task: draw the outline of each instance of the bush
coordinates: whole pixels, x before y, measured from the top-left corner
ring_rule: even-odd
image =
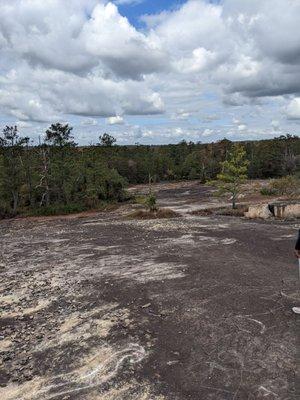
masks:
[[[89,210],[88,209],[88,208],[80,204],[70,204],[66,205],[56,204],[58,205],[53,205],[41,207],[34,209],[30,210],[27,214],[27,215],[32,216],[48,216],[61,215],[65,215],[74,213],[78,213]]]
[[[232,207],[228,207],[210,208],[195,210],[189,213],[192,215],[203,216],[219,215],[228,216],[230,216],[243,217],[245,212],[247,212],[249,207],[246,205],[238,205],[236,209],[232,209]]]
[[[133,199],[135,204],[145,205],[147,197],[142,195],[135,195]]]
[[[276,192],[276,194],[281,195],[285,195],[292,196],[300,193],[300,181],[297,177],[289,175],[290,176],[283,177],[275,180],[271,182],[270,188]]]
[[[264,196],[273,196],[277,194],[277,191],[274,189],[268,187],[264,187],[260,190],[260,194]]]
[[[15,216],[12,212],[12,210],[8,207],[4,205],[0,205],[0,220],[3,219],[7,218],[11,218]]]
[[[155,195],[151,193],[152,194],[149,194],[145,201],[145,204],[148,208],[150,212],[154,212],[157,211],[157,200]]]
[[[216,215],[229,216],[239,217],[243,217],[246,211],[247,213],[249,209],[249,207],[247,206],[240,206],[235,209],[229,208],[223,208],[219,210],[216,211]]]

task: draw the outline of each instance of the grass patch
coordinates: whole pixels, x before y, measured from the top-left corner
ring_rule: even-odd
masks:
[[[170,209],[164,208],[162,208],[152,212],[151,211],[143,210],[138,210],[126,216],[126,218],[131,219],[144,219],[142,220],[153,219],[176,218],[180,216],[178,213]]]
[[[145,205],[146,201],[146,196],[144,195],[137,195],[133,196],[133,203],[143,205]]]
[[[243,217],[245,212],[247,212],[249,207],[245,205],[241,205],[234,209],[231,207],[210,208],[209,208],[192,211],[190,214],[193,215],[202,216],[219,215],[230,216]]]
[[[260,194],[264,196],[275,196],[277,193],[278,192],[274,189],[266,187],[264,187],[260,190]]]
[[[223,208],[216,210],[216,215],[231,216],[239,217],[243,217],[246,211],[247,213],[250,207],[246,206],[242,205],[244,206],[239,206],[235,209],[234,209],[230,207]]]

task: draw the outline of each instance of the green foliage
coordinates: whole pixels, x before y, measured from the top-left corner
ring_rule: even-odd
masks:
[[[155,195],[156,194],[150,193],[147,197],[145,201],[145,205],[146,205],[150,212],[153,212],[157,211],[157,200]]]
[[[0,139],[1,152],[0,157],[0,192],[2,195],[2,200],[5,209],[11,209],[11,214],[16,214],[19,204],[21,187],[23,183],[23,164],[24,146],[28,145],[29,139],[20,137],[16,126],[6,126],[3,130]]]
[[[64,125],[59,123],[55,123],[57,124],[52,124],[46,131],[45,143],[49,144],[49,145],[61,147],[70,146],[76,146],[76,144],[73,140],[73,136],[71,136],[71,132],[74,129],[67,124]]]
[[[53,215],[59,213],[66,213],[77,212],[93,208],[97,208],[104,202],[115,202],[127,200],[128,196],[124,189],[127,184],[126,178],[122,177],[115,168],[110,166],[98,147],[93,147],[89,149],[78,149],[71,135],[72,128],[67,125],[52,124],[45,134],[45,142],[35,147],[29,147],[29,139],[20,137],[16,127],[6,127],[3,131],[0,141],[0,216],[15,214],[19,212],[27,214]]]
[[[219,188],[220,192],[229,192],[232,196],[232,208],[235,209],[236,205],[237,196],[241,188],[241,184],[245,182],[247,178],[247,173],[249,162],[246,158],[246,152],[243,146],[239,144],[235,144],[230,152],[227,160],[221,162],[221,172],[217,175],[217,179],[216,183]]]
[[[109,147],[113,146],[114,143],[116,143],[116,139],[112,136],[106,133],[103,133],[105,134],[99,136],[99,144],[102,146]]]
[[[65,215],[75,213],[79,213],[88,210],[88,208],[80,204],[70,204],[66,205],[60,204],[53,204],[53,205],[41,207],[38,208],[33,210],[28,210],[28,211],[24,213],[29,216],[33,215],[42,216],[43,216]]]
[[[96,208],[103,202],[125,201],[128,197],[124,189],[127,184],[149,183],[149,173],[157,182],[188,179],[197,179],[202,182],[213,180],[219,177],[220,186],[229,187],[234,184],[225,175],[235,176],[235,172],[226,164],[230,159],[234,146],[231,141],[224,139],[216,143],[202,144],[183,141],[176,145],[154,146],[139,145],[125,146],[114,146],[115,140],[109,135],[101,135],[101,146],[77,147],[72,134],[72,126],[57,123],[51,125],[45,134],[45,139],[37,146],[30,145],[30,140],[21,136],[16,127],[5,127],[0,135],[0,215],[11,215],[20,212],[43,212],[52,207],[67,207],[72,203],[85,209]],[[300,137],[288,135],[271,140],[256,141],[243,143],[250,164],[248,169],[250,178],[278,178],[290,175],[300,176]],[[281,188],[275,189],[281,192]]]
[[[136,195],[135,197],[134,195],[134,201],[136,204],[145,205],[147,197],[145,196],[140,195]]]
[[[279,195],[283,195],[292,196],[300,194],[300,179],[295,176],[288,175],[288,176],[277,179],[276,179],[270,183],[270,189],[274,191],[275,193]]]
[[[277,194],[277,191],[274,189],[268,187],[264,187],[260,190],[260,194],[264,196],[273,196]]]

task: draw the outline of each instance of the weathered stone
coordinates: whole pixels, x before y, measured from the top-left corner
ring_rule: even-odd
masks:
[[[287,203],[275,203],[270,205],[270,208],[276,218],[300,218],[300,203],[289,203],[285,202]]]
[[[267,219],[272,217],[273,216],[269,208],[268,204],[258,204],[260,205],[249,206],[249,211],[244,214],[246,218],[253,219],[259,218],[263,219]]]

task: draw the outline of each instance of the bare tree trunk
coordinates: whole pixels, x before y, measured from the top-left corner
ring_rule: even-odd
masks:
[[[235,209],[237,208],[236,202],[237,198],[237,192],[235,189],[232,193],[232,208]]]
[[[18,192],[14,191],[12,192],[13,198],[13,214],[16,214],[17,213],[18,205],[19,195],[18,197]]]
[[[43,148],[41,149],[42,163],[42,173],[39,185],[36,187],[42,187],[44,190],[44,194],[43,192],[41,200],[40,202],[40,206],[44,205],[43,204],[43,203],[48,207],[50,204],[50,196],[49,175],[49,160],[47,154],[47,149]]]
[[[232,208],[234,209],[238,208],[236,206],[236,199],[234,194],[232,201]]]

